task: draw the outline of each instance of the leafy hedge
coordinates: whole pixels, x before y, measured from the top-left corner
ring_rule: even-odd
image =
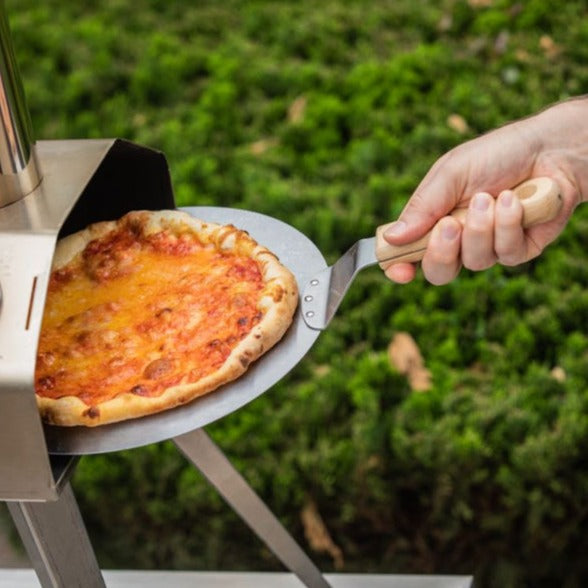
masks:
[[[584,1],[553,4],[547,0],[443,0],[439,2],[340,0],[170,3],[160,0],[77,3],[6,0],[33,121],[38,138],[122,137],[163,150],[169,160],[178,204],[228,205],[256,210],[285,220],[309,236],[331,262],[352,243],[394,217],[434,159],[457,143],[570,95],[588,92],[588,26]],[[516,269],[495,268],[435,289],[420,279],[404,287],[390,285],[377,270],[364,271],[353,285],[335,321],[304,360],[287,378],[246,408],[209,427],[209,432],[307,550],[300,511],[314,503],[334,543],[342,550],[345,571],[440,573],[475,573],[478,587],[583,586],[588,582],[588,455],[587,266],[588,216],[580,209],[564,235],[541,259]],[[275,569],[277,562],[168,442],[132,451],[83,458],[73,483],[101,563],[105,567]],[[408,331],[418,344],[434,379],[430,392],[412,392],[405,378],[391,367],[385,350],[393,334]],[[334,569],[330,554],[312,554],[324,570]]]

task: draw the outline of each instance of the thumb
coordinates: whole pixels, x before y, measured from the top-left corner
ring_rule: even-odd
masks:
[[[424,185],[419,186],[407,203],[397,220],[386,225],[383,232],[384,239],[393,245],[402,245],[418,239],[427,233],[436,223],[440,219],[447,215],[456,205],[455,191],[450,190],[446,182],[432,181]]]

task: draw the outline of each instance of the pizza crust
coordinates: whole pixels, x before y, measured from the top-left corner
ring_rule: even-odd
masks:
[[[118,221],[109,221],[94,224],[79,232],[66,237],[57,243],[52,270],[60,270],[81,254],[90,242],[115,230],[124,222],[136,225],[136,230],[154,234],[164,230],[180,235],[186,231],[195,232],[202,242],[224,252],[233,252],[255,259],[260,269],[264,285],[258,301],[258,308],[263,314],[262,318],[234,348],[219,369],[195,382],[168,387],[161,395],[144,397],[128,392],[121,392],[111,399],[94,406],[88,404],[76,396],[66,396],[55,399],[37,394],[37,400],[41,416],[47,423],[62,426],[95,426],[148,415],[185,404],[220,387],[242,375],[252,363],[274,346],[283,336],[291,324],[298,302],[298,288],[293,274],[281,264],[273,253],[253,240],[246,232],[229,225],[220,225],[199,220],[184,212],[168,210],[164,211],[139,211],[130,213]]]

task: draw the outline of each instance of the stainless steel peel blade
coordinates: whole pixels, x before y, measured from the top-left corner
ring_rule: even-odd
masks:
[[[383,234],[389,224],[378,227],[375,237],[362,239],[357,242],[332,266],[325,268],[310,279],[302,289],[301,300],[302,315],[307,325],[313,329],[324,330],[331,321],[357,273],[366,267],[379,263],[384,270],[393,263],[420,261],[425,253],[431,232],[414,242],[400,247],[390,245],[383,239]],[[562,202],[560,190],[556,182],[550,178],[543,177],[530,179],[516,187],[514,191],[523,204],[523,228],[550,221],[556,217],[561,208]],[[450,214],[461,221],[465,219],[467,208],[458,208]]]
[[[201,428],[241,408],[271,388],[302,360],[321,333],[306,326],[298,310],[290,327],[281,341],[250,366],[245,374],[211,393],[175,408],[138,419],[132,419],[98,427],[61,427],[45,425],[45,434],[49,451],[53,454],[72,455],[82,455],[102,453],[129,449],[169,439]],[[190,207],[181,209],[200,219],[225,225],[232,224],[246,231],[259,243],[269,248],[292,272],[300,285],[327,266],[325,259],[311,240],[293,227],[277,219],[251,211],[218,207]]]

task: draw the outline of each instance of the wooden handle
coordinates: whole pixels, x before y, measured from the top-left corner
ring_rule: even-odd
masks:
[[[562,203],[561,193],[558,184],[549,177],[539,177],[530,179],[522,183],[513,190],[522,203],[523,209],[522,227],[526,228],[549,221],[556,217],[561,209]],[[393,223],[388,223],[377,228],[376,235],[376,255],[383,270],[387,269],[392,263],[405,262],[416,262],[421,260],[424,255],[432,230],[416,241],[400,246],[393,246],[386,241],[383,236],[384,231]],[[467,212],[467,208],[457,208],[450,214],[463,223]]]

